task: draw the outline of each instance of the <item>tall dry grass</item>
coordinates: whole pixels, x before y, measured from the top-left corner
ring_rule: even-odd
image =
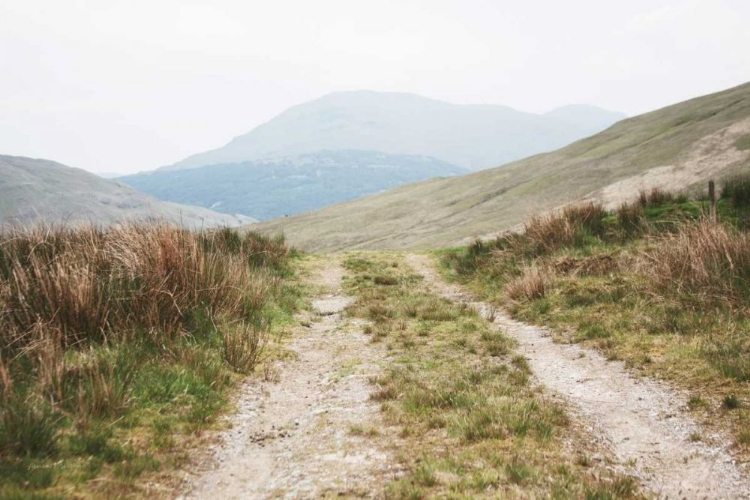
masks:
[[[639,190],[637,202],[642,208],[648,207],[661,206],[675,201],[678,196],[674,193],[658,187],[654,187],[650,190]]]
[[[566,246],[575,246],[585,244],[587,237],[599,237],[605,232],[604,219],[608,214],[601,204],[591,202],[574,205],[569,205],[558,211],[532,217],[524,226],[524,231],[523,235],[526,242],[531,244],[534,253],[538,254],[549,253]]]
[[[645,218],[644,209],[644,205],[639,202],[623,203],[615,210],[616,217],[619,226],[626,237],[631,237],[644,233],[648,230],[648,225]]]
[[[0,238],[0,343],[4,349],[17,350],[34,341],[34,333],[40,329],[55,337],[64,347],[94,341],[119,338],[136,330],[170,337],[183,334],[195,312],[199,310],[211,317],[219,315],[240,318],[252,316],[260,309],[270,289],[277,286],[277,279],[265,271],[251,268],[247,263],[270,252],[260,248],[254,236],[231,243],[226,232],[196,234],[168,225],[147,226],[126,225],[107,230],[91,227],[79,229],[37,229],[13,232]],[[280,245],[282,251],[275,251],[273,259],[289,250]]]
[[[618,358],[679,380],[688,387],[706,389],[706,377],[721,377],[723,388],[743,391],[750,378],[750,205],[750,177],[739,177],[726,180],[716,208],[719,223],[706,219],[707,199],[699,193],[694,199],[684,194],[654,190],[640,193],[639,197],[602,216],[595,207],[564,210],[531,219],[524,233],[506,235],[492,242],[478,242],[461,251],[446,251],[442,263],[484,297],[497,301],[523,320],[548,324],[573,333],[572,339],[590,341],[613,359]],[[652,343],[639,340],[644,333],[660,340]]]
[[[270,331],[269,305],[278,294],[290,250],[281,238],[270,239],[254,234],[241,235],[231,230],[196,233],[172,226],[127,224],[107,229],[94,227],[17,229],[0,235],[0,402],[0,466],[4,455],[55,454],[56,435],[71,421],[84,435],[91,421],[109,421],[122,414],[132,403],[131,393],[137,384],[142,405],[169,405],[176,398],[185,398],[185,390],[193,391],[194,421],[204,421],[216,407],[217,392],[228,383],[227,372],[250,372],[261,358]]]
[[[523,266],[521,275],[510,280],[505,287],[505,292],[508,298],[515,301],[523,299],[530,300],[537,300],[545,297],[549,281],[548,271],[540,269],[537,265]]]
[[[725,303],[734,306],[741,306],[750,291],[750,235],[723,224],[716,224],[705,218],[693,223],[687,223],[677,232],[665,234],[657,239],[655,244],[645,252],[645,265],[643,271],[649,278],[654,287],[660,292]]]

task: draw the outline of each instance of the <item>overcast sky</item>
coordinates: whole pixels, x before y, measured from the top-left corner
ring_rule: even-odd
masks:
[[[40,157],[99,172],[136,172],[172,163],[192,153],[218,147],[295,104],[335,91],[363,89],[411,92],[457,103],[494,103],[539,113],[569,103],[590,103],[631,115],[750,81],[750,0],[640,0],[618,1],[584,0],[427,0],[423,1],[287,0],[0,0],[0,153]]]

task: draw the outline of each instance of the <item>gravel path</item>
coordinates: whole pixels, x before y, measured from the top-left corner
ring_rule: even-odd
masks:
[[[750,498],[750,482],[727,450],[728,444],[721,436],[709,436],[683,411],[687,400],[665,385],[650,379],[632,377],[620,362],[609,362],[596,352],[571,345],[554,343],[547,330],[515,321],[500,313],[496,313],[495,322],[503,331],[519,342],[518,352],[525,356],[538,381],[564,398],[577,418],[584,423],[594,441],[601,443],[620,463],[621,469],[641,479],[641,487],[661,498],[676,499],[733,499]],[[424,279],[434,292],[455,301],[469,302],[487,316],[490,310],[487,304],[475,301],[458,287],[444,283],[436,274],[429,256],[410,254],[406,260]],[[694,433],[701,436],[702,441],[692,442],[689,437]]]

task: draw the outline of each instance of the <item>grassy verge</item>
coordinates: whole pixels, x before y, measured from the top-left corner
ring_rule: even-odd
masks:
[[[504,236],[492,242],[478,242],[467,248],[445,251],[441,257],[447,275],[470,286],[477,295],[501,305],[521,320],[553,327],[559,341],[581,342],[602,352],[608,359],[625,361],[627,365],[648,375],[666,379],[691,392],[689,407],[707,425],[730,429],[738,455],[750,455],[750,308],[750,237],[747,233],[747,212],[750,184],[747,179],[731,179],[724,184],[718,208],[720,222],[715,225],[701,215],[706,205],[704,200],[691,200],[656,191],[642,196],[640,200],[610,213],[594,205],[583,205],[529,221],[523,233]]]
[[[234,384],[264,361],[270,341],[290,318],[300,296],[290,283],[289,250],[281,239],[269,239],[253,234],[241,236],[230,230],[198,234],[166,226],[132,226],[109,229],[41,229],[0,235],[0,498],[107,498],[169,494],[147,485],[186,460],[186,447],[214,422]]]
[[[350,274],[343,283],[357,301],[347,309],[349,315],[370,320],[367,330],[374,342],[387,342],[390,362],[380,377],[372,382],[378,386],[373,398],[379,402],[389,423],[399,427],[405,446],[401,447],[399,460],[407,465],[407,473],[388,487],[388,496],[392,498],[547,498],[629,498],[636,495],[634,480],[616,476],[600,464],[594,465],[575,423],[570,421],[563,408],[530,382],[530,372],[524,358],[513,354],[513,342],[465,304],[456,304],[428,292],[423,285],[421,276],[413,274],[401,260],[383,256],[353,255],[344,262]]]

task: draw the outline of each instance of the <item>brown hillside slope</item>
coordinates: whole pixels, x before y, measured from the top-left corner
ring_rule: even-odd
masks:
[[[512,227],[534,213],[584,198],[599,198],[612,205],[637,193],[638,189],[658,186],[680,188],[750,165],[750,82],[725,91],[697,98],[619,122],[605,131],[554,152],[535,156],[500,167],[455,178],[435,179],[414,184],[297,216],[269,221],[253,228],[272,233],[284,231],[292,244],[308,250],[329,251],[348,249],[417,249],[449,245]]]

